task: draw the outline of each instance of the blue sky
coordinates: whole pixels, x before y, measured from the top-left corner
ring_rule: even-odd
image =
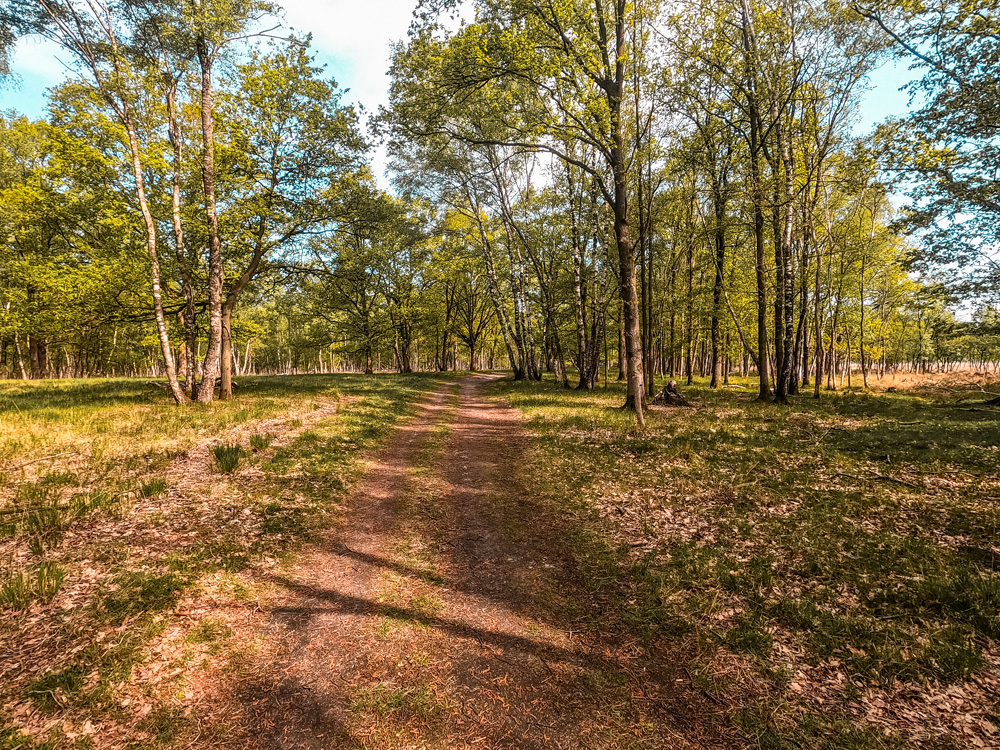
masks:
[[[909,94],[899,89],[910,82],[919,71],[909,71],[907,62],[891,61],[884,64],[872,74],[859,105],[857,129],[860,134],[869,131],[888,117],[906,114],[909,109]]]
[[[330,75],[336,78],[341,87],[350,89],[347,99],[363,104],[370,113],[387,102],[388,79],[386,75],[391,42],[405,38],[415,0],[366,0],[362,3],[345,0],[285,0],[284,28],[313,32],[315,46]],[[28,38],[17,43],[12,67],[20,80],[0,90],[0,110],[14,109],[32,117],[42,116],[46,108],[46,90],[61,81],[66,73],[67,54],[48,42]],[[856,133],[864,133],[889,116],[905,114],[909,97],[898,89],[913,77],[905,64],[888,63],[873,74],[859,106]]]
[[[388,79],[386,75],[391,42],[405,38],[415,0],[366,0],[362,3],[349,0],[284,0],[283,30],[292,29],[299,33],[312,32],[320,60],[342,87],[351,89],[348,99],[363,103],[370,112],[386,102]],[[46,89],[58,83],[65,77],[66,67],[60,60],[69,61],[69,55],[50,43],[35,38],[18,41],[13,60],[13,69],[20,80],[0,90],[0,110],[12,108],[32,117],[43,116],[46,106]]]

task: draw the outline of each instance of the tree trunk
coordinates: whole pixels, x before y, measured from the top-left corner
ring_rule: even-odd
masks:
[[[170,391],[176,403],[180,404],[186,402],[186,397],[179,383],[166,323],[162,299],[160,266],[158,254],[156,225],[147,201],[145,186],[145,178],[135,125],[127,104],[122,104],[121,113],[130,145],[133,173],[138,201],[145,225],[147,250],[149,259],[155,322],[166,371]]]
[[[771,395],[768,373],[767,310],[766,289],[766,274],[764,240],[763,189],[760,165],[761,141],[761,117],[753,68],[756,60],[756,48],[749,4],[749,0],[741,0],[741,8],[747,107],[749,119],[751,197],[754,219],[755,261],[757,296],[758,346],[759,401],[770,401]]]
[[[720,385],[721,369],[722,363],[720,355],[721,335],[721,307],[724,279],[725,247],[725,205],[721,187],[716,183],[713,193],[713,199],[715,206],[715,278],[713,290],[713,309],[711,325],[711,345],[712,349],[711,378],[711,387],[716,390]]]
[[[14,344],[16,361],[21,379],[25,380],[29,379],[28,373],[25,367],[22,350],[20,344],[19,335],[15,331],[14,340]]]
[[[181,212],[183,139],[177,114],[176,97],[178,80],[174,79],[167,88],[166,97],[168,112],[168,134],[172,149],[172,198],[171,211],[175,245],[175,254],[182,281],[182,291],[185,301],[185,307],[180,317],[185,333],[185,342],[183,350],[186,355],[180,368],[185,377],[185,387],[188,398],[196,398],[196,363],[193,354],[196,335],[194,288],[191,265],[185,251],[185,238]]]
[[[46,369],[47,357],[47,345],[44,339],[42,339],[30,333],[28,339],[29,361],[30,365],[31,379],[35,380],[47,378],[47,367]]]
[[[693,241],[689,239],[687,243],[687,307],[685,315],[686,333],[686,351],[685,368],[686,384],[690,386],[693,382],[695,352],[694,335],[694,270]],[[693,218],[694,195],[692,193],[692,210],[689,218]]]
[[[578,355],[579,380],[578,389],[589,390],[595,386],[589,375],[589,356],[586,326],[586,303],[584,298],[583,273],[584,261],[575,206],[571,206],[570,212],[571,226],[571,248],[573,267],[573,279],[574,307],[577,339]],[[567,173],[570,187],[571,201],[573,194],[573,185],[570,166],[567,162]]]
[[[229,400],[232,396],[233,356],[232,335],[232,307],[224,304],[222,319],[222,343],[220,367],[221,380],[220,393],[220,400]],[[208,387],[214,387],[210,382]],[[202,387],[206,386],[204,381]]]
[[[782,296],[780,330],[776,330],[776,339],[781,335],[782,343],[775,401],[786,404],[791,385],[794,347],[794,299],[795,295],[794,278],[794,258],[792,248],[794,228],[795,163],[791,140],[787,133],[780,115],[776,119],[776,134],[784,179],[783,197],[784,201],[783,222],[780,245],[781,249],[780,257],[781,279],[780,292]],[[789,117],[794,119],[794,105]]]
[[[215,191],[214,128],[212,78],[213,56],[210,51],[208,39],[200,35],[196,41],[197,54],[201,70],[201,124],[203,145],[202,174],[202,184],[207,222],[209,251],[208,276],[209,338],[203,368],[202,382],[208,386],[199,389],[198,402],[209,403],[215,398],[213,385],[220,372],[223,343],[223,284],[224,276]]]
[[[859,300],[860,314],[859,347],[860,366],[862,372],[864,389],[868,389],[868,369],[866,360],[865,339],[865,290],[864,279],[866,268],[866,258],[864,253],[862,253],[861,264],[861,270],[859,278]]]
[[[623,383],[626,379],[626,364],[625,355],[626,345],[625,338],[624,315],[619,309],[618,331],[617,368],[618,372],[616,380]]]
[[[607,98],[609,104],[612,142],[611,155],[611,171],[614,182],[613,207],[615,236],[618,252],[620,291],[623,313],[627,383],[626,408],[634,410],[639,427],[644,426],[643,403],[645,392],[643,381],[642,358],[634,254],[628,221],[628,195],[627,176],[621,116],[625,61],[626,23],[626,0],[616,0],[615,60],[615,79],[607,84]]]

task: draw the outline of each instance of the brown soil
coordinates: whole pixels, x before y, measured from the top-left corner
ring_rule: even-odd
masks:
[[[578,572],[568,540],[572,525],[518,483],[518,464],[530,446],[517,412],[483,396],[482,388],[492,376],[469,376],[457,386],[443,386],[372,462],[366,477],[352,491],[344,523],[287,575],[260,575],[280,591],[261,624],[260,651],[220,681],[202,703],[201,717],[213,717],[200,734],[202,746],[270,748],[723,748],[741,745],[723,729],[716,707],[694,689],[683,665],[691,659],[670,642],[645,645],[611,615],[595,630],[602,607]]]

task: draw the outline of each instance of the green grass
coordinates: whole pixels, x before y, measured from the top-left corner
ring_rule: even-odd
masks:
[[[271,436],[260,434],[253,434],[250,439],[251,448],[257,451],[265,450],[271,445]]]
[[[567,391],[554,384],[501,382],[494,390],[528,415],[537,446],[525,466],[525,482],[582,523],[573,543],[578,565],[595,593],[614,603],[612,614],[651,642],[662,636],[687,638],[704,657],[697,673],[711,676],[723,651],[743,658],[777,701],[777,716],[792,717],[757,732],[746,707],[762,699],[738,684],[712,681],[749,739],[763,747],[896,747],[881,732],[807,703],[807,713],[791,709],[787,685],[796,671],[819,680],[836,673],[846,686],[888,690],[894,685],[962,684],[986,667],[986,649],[1000,637],[1000,581],[995,550],[1000,544],[1000,413],[966,411],[915,393],[825,393],[819,402],[802,395],[785,408],[753,402],[751,393],[712,392],[703,381],[684,389],[695,408],[650,412],[644,431],[620,407],[624,393],[619,385],[591,392]],[[826,684],[836,698],[851,703],[850,688]],[[790,669],[786,653],[798,654]]]
[[[189,721],[182,708],[174,706],[160,705],[155,708],[138,723],[137,728],[148,735],[151,735],[155,744],[168,746],[176,740]]]
[[[231,627],[223,621],[211,618],[203,618],[190,629],[185,639],[189,643],[203,644],[211,643],[228,638],[233,632]]]
[[[31,737],[12,727],[6,727],[0,726],[0,750],[33,750],[38,746]]]
[[[378,684],[359,690],[352,703],[351,708],[354,713],[372,713],[383,716],[396,712],[403,712],[425,718],[444,712],[447,706],[429,687],[415,687],[401,688],[383,683]]]
[[[191,583],[193,577],[175,572],[156,573],[147,571],[135,571],[125,570],[110,579],[110,589],[95,602],[97,610],[102,618],[119,625],[131,617],[158,613],[171,608],[176,604],[186,587]]]
[[[0,585],[0,609],[25,610],[35,601],[49,603],[61,589],[65,579],[65,569],[56,562],[46,561],[35,565],[27,570],[16,572]]]
[[[145,498],[154,498],[162,496],[167,491],[167,482],[165,478],[161,477],[153,477],[147,481],[143,482],[139,491],[140,495]]]
[[[234,473],[244,458],[244,449],[238,445],[224,444],[212,447],[212,454],[214,458],[214,463],[217,470],[223,473]]]
[[[64,705],[67,699],[80,690],[84,683],[84,674],[77,666],[46,673],[32,680],[28,685],[25,691],[26,696],[40,709],[50,711]]]

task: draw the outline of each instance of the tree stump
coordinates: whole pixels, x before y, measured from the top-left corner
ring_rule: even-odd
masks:
[[[685,407],[690,405],[684,396],[679,392],[677,382],[672,380],[653,399],[652,404],[659,405],[681,407]]]

